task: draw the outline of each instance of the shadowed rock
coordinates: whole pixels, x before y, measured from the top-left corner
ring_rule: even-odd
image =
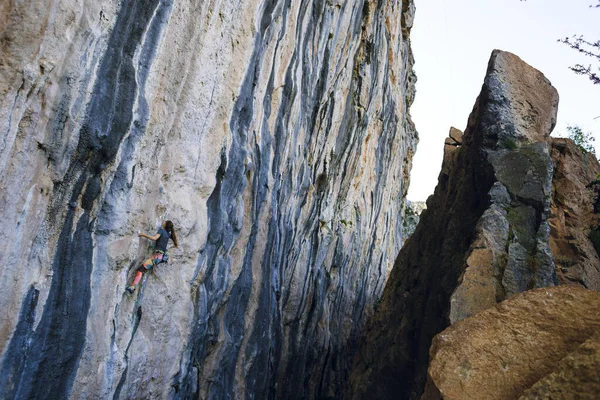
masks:
[[[555,124],[559,95],[542,73],[529,66],[515,55],[495,50],[490,60],[485,81],[462,137],[453,129],[445,145],[444,161],[435,192],[428,200],[416,231],[401,250],[386,286],[383,297],[365,332],[352,369],[350,395],[354,398],[391,398],[418,399],[425,384],[429,348],[433,337],[452,323],[465,318],[525,290],[557,284],[554,260],[548,244],[550,232],[548,221],[551,199],[553,169],[549,136]]]

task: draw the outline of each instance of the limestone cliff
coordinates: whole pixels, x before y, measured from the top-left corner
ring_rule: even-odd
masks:
[[[556,122],[558,94],[544,75],[510,53],[495,51],[492,55],[483,87],[469,119],[465,134],[453,128],[445,144],[444,161],[435,192],[429,199],[415,231],[400,252],[375,315],[367,326],[354,363],[349,394],[355,399],[368,397],[418,399],[424,388],[432,338],[451,324],[494,306],[499,302],[530,289],[566,283],[576,283],[598,291],[597,283],[600,278],[600,260],[589,237],[590,227],[597,226],[597,217],[593,213],[593,193],[586,188],[600,168],[596,159],[584,153],[569,140],[548,138]]]
[[[345,350],[351,347],[384,286],[386,276],[401,245],[403,204],[417,136],[408,113],[415,92],[409,36],[414,10],[411,0],[183,1],[161,0],[40,0],[0,4],[0,217],[3,223],[0,232],[0,398],[304,398],[338,396],[348,362]],[[148,252],[149,242],[137,238],[137,231],[153,233],[164,218],[174,220],[182,246],[171,251],[171,263],[156,267],[132,298],[122,293],[127,281]]]

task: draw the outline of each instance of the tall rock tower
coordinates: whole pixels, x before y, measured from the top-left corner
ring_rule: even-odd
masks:
[[[598,184],[600,165],[592,154],[584,152],[569,139],[553,139],[550,135],[555,126],[559,100],[557,91],[543,74],[513,54],[497,50],[492,53],[483,87],[469,119],[465,133],[452,129],[445,143],[444,160],[435,192],[429,199],[415,231],[400,252],[376,312],[366,328],[353,365],[348,398],[381,398],[420,399],[425,387],[430,354],[435,354],[438,345],[431,347],[433,337],[449,326],[493,307],[498,303],[531,289],[551,287],[560,284],[577,284],[589,289],[600,290],[600,259],[589,231],[598,232],[599,214],[593,203],[599,199],[587,186]],[[438,356],[437,363],[445,365],[449,382],[460,376],[466,386],[471,374],[469,360],[449,350],[446,358]],[[474,330],[471,319],[462,335],[456,335],[455,348],[467,348],[467,331],[472,342],[487,342],[490,337]],[[471,380],[472,395],[450,395],[446,398],[491,398],[488,393]],[[508,329],[499,329],[505,323],[498,317],[489,332],[497,335],[499,349]],[[495,384],[512,387],[500,372]],[[476,374],[485,381],[495,381],[480,369]],[[540,332],[557,327],[541,325]],[[460,360],[461,365],[451,368],[453,360]],[[535,368],[524,360],[525,370]],[[570,345],[578,346],[586,337],[579,342],[571,340]],[[504,366],[516,375],[514,366]],[[441,334],[436,343],[445,341]]]

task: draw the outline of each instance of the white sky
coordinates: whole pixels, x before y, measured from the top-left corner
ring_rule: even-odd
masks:
[[[600,155],[600,118],[594,119],[600,115],[600,85],[594,85],[585,77],[576,75],[567,68],[577,63],[588,65],[594,60],[579,55],[565,45],[557,42],[558,38],[580,34],[591,40],[600,40],[600,9],[590,9],[589,4],[596,4],[598,0],[529,0],[525,2],[517,0],[415,0],[417,9],[411,37],[415,61],[415,70],[418,78],[416,99],[410,111],[421,138],[413,163],[408,199],[415,201],[424,200],[433,193],[441,166],[444,140],[451,126],[464,130],[471,110],[480,91],[490,55],[493,49],[510,51],[544,73],[558,90],[560,97],[558,120],[553,136],[565,133],[567,125],[575,123],[596,136],[596,154]]]

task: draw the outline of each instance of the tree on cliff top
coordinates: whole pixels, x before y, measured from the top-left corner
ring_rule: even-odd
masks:
[[[584,64],[577,64],[569,68],[574,72],[579,75],[587,76],[591,80],[593,84],[600,84],[600,75],[595,71],[600,71],[600,39],[595,41],[591,41],[585,38],[581,35],[573,35],[575,36],[558,39],[558,42],[564,43],[572,49],[584,55],[592,58],[597,65],[588,64],[587,68]],[[600,8],[600,0],[598,0],[597,4],[588,6],[591,8]],[[519,0],[523,2],[527,0]]]
[[[592,66],[591,64],[587,66],[580,64],[570,67],[572,71],[579,75],[587,76],[591,80],[593,84],[600,84],[600,75],[595,71],[600,71],[600,40],[592,41],[586,39],[582,36],[575,35],[571,38],[567,37],[563,39],[559,39],[558,41],[567,45],[572,49],[584,55],[592,58],[599,65]],[[590,8],[600,8],[600,0],[598,0],[598,4],[594,5],[590,5]]]
[[[593,142],[596,140],[593,134],[589,132],[584,132],[581,127],[575,125],[567,127],[568,135],[569,139],[573,140],[584,152],[589,152],[595,155],[594,147]]]

